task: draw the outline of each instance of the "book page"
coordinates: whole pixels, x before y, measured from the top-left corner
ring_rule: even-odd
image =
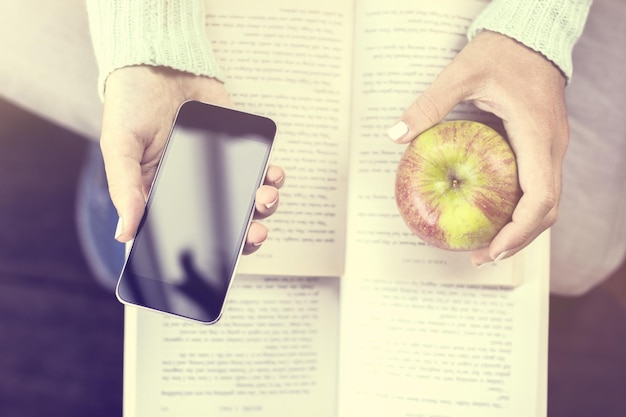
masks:
[[[346,189],[350,104],[350,87],[352,39],[352,1],[323,0],[305,4],[284,0],[264,1],[261,8],[254,2],[207,0],[207,33],[233,100],[238,108],[272,118],[279,127],[271,163],[284,167],[287,181],[281,191],[279,208],[275,215],[263,221],[269,228],[269,238],[258,253],[242,260],[239,270],[244,273],[338,276],[343,272],[345,239]]]
[[[523,285],[512,288],[437,282],[383,275],[374,278],[348,274],[343,277],[341,302],[340,407],[339,417],[359,416],[430,417],[542,417],[546,416],[549,276],[549,238],[543,234],[524,254],[526,272]]]
[[[339,280],[334,278],[288,277],[261,277],[240,275],[236,277],[223,317],[216,325],[207,326],[149,311],[126,306],[125,338],[124,417],[208,416],[219,417],[249,415],[264,417],[295,415],[306,417],[331,416],[336,414]]]
[[[433,2],[405,0],[382,2],[370,0],[359,3],[355,34],[355,60],[353,126],[349,180],[348,233],[347,268],[356,273],[411,278],[419,271],[419,276],[451,282],[514,285],[519,283],[521,269],[514,258],[477,269],[471,265],[469,254],[439,250],[428,245],[413,235],[399,215],[394,193],[396,168],[407,145],[397,145],[387,138],[386,132],[418,96],[427,88],[444,66],[450,62],[467,41],[465,33],[469,24],[485,5],[484,1],[455,1]],[[497,123],[494,117],[481,112],[469,104],[462,104],[448,117],[479,120],[493,125]]]
[[[395,170],[405,146],[392,143],[386,136],[386,131],[464,45],[467,26],[487,2],[432,2],[408,0],[373,1],[365,0],[359,3],[356,20],[353,128],[350,171],[346,273],[342,279],[341,314],[339,416],[450,417],[501,417],[546,416],[546,397],[547,309],[549,277],[549,243],[547,233],[511,260],[477,269],[471,265],[468,254],[448,252],[430,247],[411,234],[399,216],[394,197]],[[461,105],[449,117],[480,120],[492,124],[497,122],[469,105]],[[509,285],[514,276],[524,279],[522,285],[513,288]]]

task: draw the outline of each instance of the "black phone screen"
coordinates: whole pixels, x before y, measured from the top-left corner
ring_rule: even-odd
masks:
[[[276,131],[274,122],[264,117],[198,102],[190,101],[180,107],[146,204],[145,212],[130,250],[117,287],[117,297],[124,303],[137,305],[206,323],[213,323],[219,319],[243,245],[254,208],[255,192],[262,183]]]

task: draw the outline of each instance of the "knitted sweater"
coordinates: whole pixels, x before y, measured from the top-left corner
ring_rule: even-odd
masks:
[[[206,35],[204,0],[86,0],[91,36],[99,71],[98,88],[102,99],[107,76],[116,69],[128,66],[139,65],[165,66],[199,75],[220,78],[220,72]]]
[[[220,78],[220,72],[206,37],[204,0],[86,0],[92,40],[99,69],[98,89],[102,98],[107,76],[116,69],[127,66],[144,64],[158,66],[165,66],[195,74]],[[557,65],[569,80],[572,74],[572,49],[582,30],[592,0],[493,0],[470,26],[468,33],[469,40],[483,29],[495,31],[506,35],[541,53]]]
[[[592,0],[493,0],[475,20],[471,25],[468,31],[468,36],[470,40],[481,30],[486,29],[504,34],[541,53],[559,67],[569,81],[573,73],[572,58],[572,51],[575,44],[582,32]]]

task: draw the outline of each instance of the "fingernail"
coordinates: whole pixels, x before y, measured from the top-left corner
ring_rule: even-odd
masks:
[[[400,139],[405,135],[408,133],[408,126],[405,122],[401,121],[400,121],[393,126],[387,130],[387,134],[390,139],[394,141],[398,141]]]
[[[478,265],[476,265],[477,270],[482,268],[486,265],[490,264],[494,264],[498,262],[504,258],[505,257],[506,257],[509,252],[510,251],[504,251],[498,255],[494,260],[490,262],[486,262]]]
[[[274,181],[272,183],[276,186],[278,185],[283,181],[284,177],[285,176],[282,176],[280,177]]]
[[[498,255],[494,260],[494,262],[497,262],[503,259],[508,253],[508,251],[504,251]]]
[[[115,232],[115,234],[114,238],[116,239],[122,234],[123,230],[123,219],[120,217],[119,216]]]
[[[276,203],[277,203],[278,199],[277,197],[275,200],[269,203],[265,204],[265,207],[268,209],[272,208]]]
[[[252,244],[252,246],[257,247],[261,246],[267,239],[267,235],[264,240],[260,242],[256,242]]]

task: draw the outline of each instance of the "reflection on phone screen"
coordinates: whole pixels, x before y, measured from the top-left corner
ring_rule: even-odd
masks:
[[[274,123],[265,118],[196,102],[188,102],[181,107],[149,196],[144,216],[132,246],[118,286],[118,297],[123,301],[209,323],[219,318],[242,247],[254,204],[255,192],[262,182],[275,131]]]

